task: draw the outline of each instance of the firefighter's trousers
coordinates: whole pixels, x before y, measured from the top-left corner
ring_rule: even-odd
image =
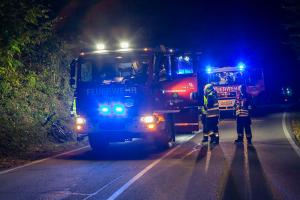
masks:
[[[251,125],[251,119],[248,115],[248,117],[237,117],[237,131],[238,137],[242,138],[244,134],[244,131],[248,140],[251,140],[252,136]]]
[[[203,119],[203,131],[204,137],[208,137],[209,135],[213,138],[214,137],[219,137],[219,131],[218,127],[219,117],[205,117],[205,119]]]

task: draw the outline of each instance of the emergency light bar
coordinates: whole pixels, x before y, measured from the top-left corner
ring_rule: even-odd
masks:
[[[238,67],[239,70],[242,71],[245,69],[245,64],[241,62],[240,62],[237,67]]]
[[[103,43],[100,43],[96,44],[97,51],[98,50],[105,50],[105,44]]]
[[[212,71],[212,67],[211,66],[208,66],[206,67],[206,71],[209,75]]]
[[[125,41],[121,41],[123,42],[120,42],[120,45],[121,49],[128,49],[130,46],[129,42]]]

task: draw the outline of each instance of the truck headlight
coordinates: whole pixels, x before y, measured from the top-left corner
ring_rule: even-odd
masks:
[[[150,115],[146,115],[146,116],[141,117],[141,122],[148,124],[156,122],[154,121],[156,120],[154,116]]]
[[[76,125],[82,125],[86,123],[86,119],[82,117],[77,117],[76,120]]]

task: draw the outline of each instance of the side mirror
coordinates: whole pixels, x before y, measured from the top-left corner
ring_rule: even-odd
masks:
[[[199,95],[198,92],[192,92],[190,95],[190,99],[196,101],[200,100],[199,99]]]
[[[74,86],[75,84],[76,83],[74,78],[71,78],[69,81],[70,86]]]
[[[74,59],[70,65],[70,76],[71,78],[75,77],[76,73],[75,66],[75,61]]]

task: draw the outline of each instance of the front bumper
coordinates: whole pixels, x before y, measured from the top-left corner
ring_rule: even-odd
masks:
[[[134,117],[132,118],[123,119],[121,118],[104,118],[96,120],[86,120],[86,124],[84,125],[82,130],[76,132],[78,137],[82,137],[86,136],[90,134],[96,134],[108,138],[123,138],[127,139],[134,138],[141,138],[146,136],[150,134],[154,134],[158,132],[162,132],[165,128],[165,122],[155,123],[155,128],[149,129],[145,123],[141,122],[140,117]]]

